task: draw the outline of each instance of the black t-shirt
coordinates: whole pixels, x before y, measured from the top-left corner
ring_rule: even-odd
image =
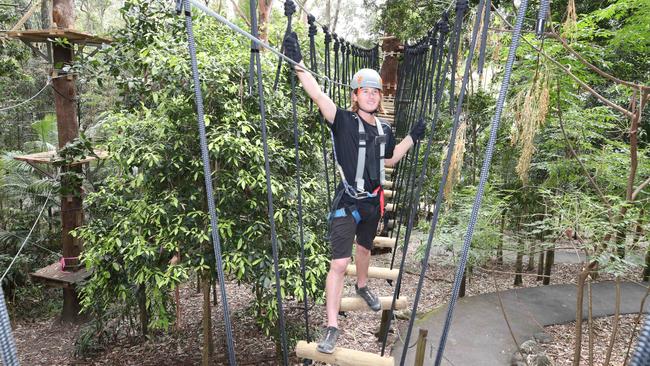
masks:
[[[359,139],[358,123],[355,117],[356,113],[347,110],[337,109],[334,121],[331,125],[334,137],[338,162],[341,166],[343,170],[347,181],[352,187],[356,187],[355,177],[358,157]],[[365,167],[363,177],[366,191],[371,192],[380,185],[380,172],[379,168],[380,150],[380,145],[375,143],[375,139],[378,135],[377,127],[368,123],[357,115],[362,122],[365,130],[366,138],[366,152]],[[384,158],[387,159],[392,157],[395,146],[395,139],[392,130],[388,124],[381,122],[382,127],[386,138]],[[342,203],[348,204],[355,203],[356,200],[350,197],[346,194],[343,194]],[[343,189],[342,182],[337,189],[337,192]],[[339,203],[339,208],[343,205]]]

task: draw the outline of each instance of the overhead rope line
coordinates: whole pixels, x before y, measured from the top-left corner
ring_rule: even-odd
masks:
[[[341,83],[330,79],[323,75],[317,73],[304,66],[297,64],[279,51],[265,42],[254,36],[228,20],[203,4],[197,0],[188,0],[192,5],[203,12],[207,15],[215,19],[237,33],[247,38],[259,46],[268,50],[292,65],[313,75],[315,78],[346,87],[350,85],[346,83]]]
[[[481,170],[480,180],[472,209],[468,227],[465,235],[460,262],[457,269],[452,294],[448,308],[445,323],[439,345],[435,363],[436,366],[440,365],[450,327],[454,309],[458,296],[460,285],[466,264],[475,226],[478,219],[478,213],[488,177],[501,117],[510,82],[513,67],[520,38],[525,13],[528,6],[528,0],[521,0],[516,21],[504,74],[497,102],[495,114],[492,120],[491,126],[490,137],[487,146],[484,161]]]
[[[41,209],[30,230],[20,246],[16,254],[0,278],[0,283],[2,283],[4,279],[12,267],[28,241],[40,220],[43,214],[51,196],[52,189],[50,189],[47,194],[45,201]]]
[[[211,175],[212,177],[211,167],[208,149],[204,114],[203,99],[198,67],[191,11],[190,0],[177,0],[176,8],[178,15],[184,8],[185,22],[188,39],[188,48],[191,60],[191,64],[196,106],[201,155],[203,165],[204,181],[206,197],[209,212],[211,232],[214,254],[216,262],[215,265],[222,299],[228,358],[230,366],[236,366],[236,356],[234,350],[232,328],[229,311],[229,307],[225,285],[225,280],[218,224],[218,219],[216,210]]]
[[[47,82],[46,83],[37,93],[25,100],[19,103],[14,105],[1,108],[0,107],[0,112],[2,112],[16,108],[21,106],[30,102],[37,97],[51,85],[52,78],[48,78]]]

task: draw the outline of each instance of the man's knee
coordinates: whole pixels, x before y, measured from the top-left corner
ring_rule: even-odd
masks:
[[[333,259],[330,264],[330,271],[334,272],[338,274],[344,274],[348,264],[349,264],[350,258],[342,258],[338,259]]]
[[[362,245],[358,244],[356,246],[356,255],[359,256],[359,255],[364,256],[369,256],[371,253],[371,251],[367,248]]]

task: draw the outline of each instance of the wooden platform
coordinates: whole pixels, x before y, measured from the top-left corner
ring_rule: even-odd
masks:
[[[56,162],[60,160],[57,151],[52,150],[52,151],[41,152],[32,154],[15,156],[14,157],[15,160],[24,161],[30,164],[51,164]],[[108,152],[101,150],[96,149],[94,151],[97,156],[98,157],[89,156],[71,165],[75,165],[84,164],[98,159],[104,159],[108,156]]]
[[[373,311],[362,298],[358,296],[354,296],[352,297],[345,297],[341,299],[340,307],[339,311]],[[381,310],[389,310],[391,306],[392,302],[392,296],[387,296],[383,297],[379,297],[381,305]],[[408,300],[404,297],[396,299],[394,310],[405,309],[408,305]]]
[[[7,31],[6,33],[7,37],[17,39],[27,43],[40,42],[48,42],[58,38],[65,38],[71,43],[77,44],[96,45],[111,43],[112,39],[92,35],[87,33],[72,29],[64,28],[52,28],[54,29],[32,30],[23,30]]]
[[[305,341],[299,341],[296,346],[296,355],[300,358],[323,362],[334,365],[345,366],[394,366],[394,357],[385,357],[372,353],[337,347],[332,354],[325,354],[317,351],[317,344],[314,342],[308,343]]]
[[[62,288],[72,287],[81,282],[86,280],[90,275],[90,274],[84,267],[76,271],[65,271],[61,270],[61,265],[58,261],[52,264],[40,269],[35,272],[30,274],[33,280],[41,282],[51,287],[64,287]]]
[[[391,280],[396,280],[399,273],[399,269],[392,269],[380,267],[368,267],[368,277],[371,278]],[[357,272],[356,269],[356,265],[351,264],[346,267],[346,275],[351,276],[356,276]]]

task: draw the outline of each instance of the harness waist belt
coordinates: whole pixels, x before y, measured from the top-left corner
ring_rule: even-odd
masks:
[[[331,215],[332,218],[346,217],[347,213],[346,208],[342,208],[335,210]],[[361,217],[359,211],[356,209],[352,210],[350,210],[352,216],[357,224],[361,221]]]

